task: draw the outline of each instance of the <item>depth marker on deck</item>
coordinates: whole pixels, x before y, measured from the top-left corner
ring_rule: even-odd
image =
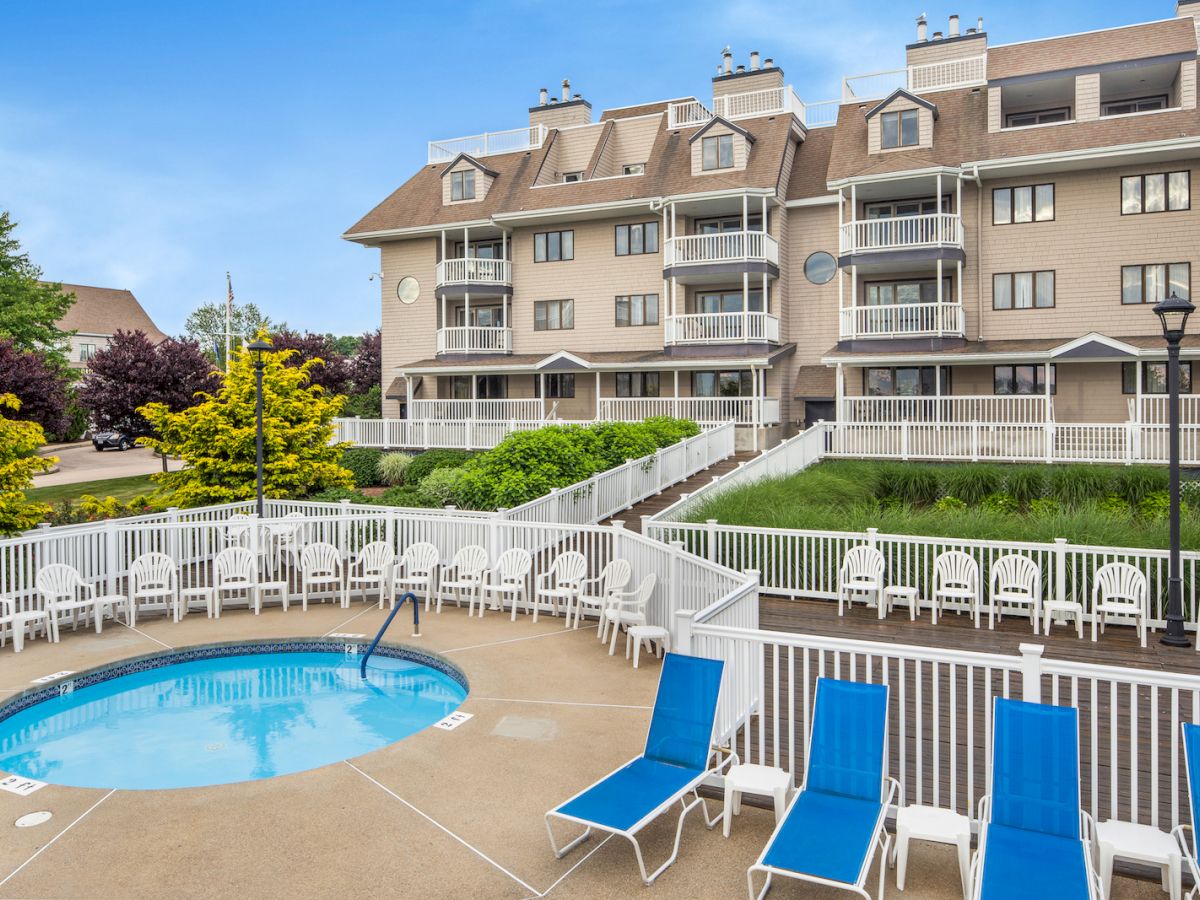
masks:
[[[455,711],[438,722],[434,723],[434,727],[449,731],[453,730],[473,717],[473,714],[460,711]]]

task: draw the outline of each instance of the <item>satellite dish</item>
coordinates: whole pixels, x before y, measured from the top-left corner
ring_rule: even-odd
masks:
[[[411,276],[406,276],[399,281],[397,288],[397,296],[401,303],[408,305],[412,304],[418,299],[420,291],[419,283],[415,277]]]

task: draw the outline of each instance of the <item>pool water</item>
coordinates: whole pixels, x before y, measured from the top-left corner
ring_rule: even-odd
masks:
[[[101,788],[142,789],[181,788],[261,779],[306,770],[366,753],[402,739],[442,719],[462,703],[468,692],[458,681],[439,670],[400,658],[371,656],[365,681],[359,676],[359,656],[328,652],[277,652],[195,659],[124,675],[47,699],[0,722],[0,770],[60,785]]]

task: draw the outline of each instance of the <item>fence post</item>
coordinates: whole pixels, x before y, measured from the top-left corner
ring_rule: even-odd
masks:
[[[901,458],[907,461],[909,454],[909,422],[906,418],[901,425]]]
[[[672,624],[674,633],[671,639],[672,651],[685,655],[692,655],[692,635],[695,611],[688,611],[680,610],[675,613]]]
[[[1054,460],[1054,424],[1048,421],[1044,424],[1045,444],[1045,461],[1051,464]]]
[[[499,556],[498,549],[499,543],[498,539],[499,527],[499,522],[506,517],[507,509],[498,509],[496,516],[488,519],[488,546],[487,548],[490,560],[494,563]]]
[[[395,549],[397,545],[396,540],[396,509],[393,507],[389,507],[386,512],[385,527],[385,541],[388,547]]]
[[[170,507],[166,510],[168,517],[168,522],[173,526],[170,530],[170,537],[168,553],[173,561],[178,567],[181,563],[180,540],[180,532],[178,527],[179,521],[179,507]]]
[[[599,474],[592,476],[589,480],[590,505],[591,509],[589,517],[589,524],[595,524],[599,522],[601,517],[599,492],[598,488],[599,480]]]
[[[866,530],[867,545],[874,550],[877,546],[877,539],[878,529],[875,527],[868,527]]]
[[[1018,647],[1021,654],[1022,686],[1022,699],[1027,702],[1041,703],[1041,680],[1042,658],[1044,651],[1044,646],[1040,644],[1022,643]]]
[[[683,541],[669,541],[670,552],[668,566],[668,623],[680,605],[681,594],[678,576],[680,556],[685,552]]]
[[[654,473],[653,482],[655,493],[661,493],[665,486],[663,481],[665,481],[662,470],[662,448],[655,448],[653,468]]]
[[[626,472],[625,475],[625,485],[626,489],[625,496],[627,502],[631,505],[634,501],[635,492],[634,489],[634,468],[632,460],[627,459],[625,463]]]
[[[346,558],[348,551],[349,506],[350,502],[347,498],[339,501],[341,508],[338,521],[338,545],[342,558]]]
[[[707,533],[706,540],[707,550],[706,557],[711,562],[717,563],[717,519],[711,518],[706,520],[706,529]]]
[[[1066,599],[1067,550],[1068,540],[1062,538],[1055,538],[1054,557],[1055,581],[1054,589],[1056,601],[1062,601]]]
[[[118,537],[115,520],[105,520],[104,526],[105,562],[106,569],[105,576],[105,593],[112,595],[116,593],[117,581]]]

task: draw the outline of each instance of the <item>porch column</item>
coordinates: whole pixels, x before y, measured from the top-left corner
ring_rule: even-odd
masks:
[[[939,309],[944,300],[943,291],[943,260],[939,257],[936,261],[936,288],[937,286],[936,296]]]
[[[757,452],[758,448],[758,436],[760,416],[759,397],[758,371],[756,367],[752,366],[750,368],[752,385],[751,406],[751,421],[753,438],[752,449]]]
[[[845,389],[843,364],[838,362],[836,366],[835,381],[835,421],[845,421],[844,409]]]
[[[441,259],[443,262],[446,258],[446,230],[442,229],[440,233],[441,241]]]
[[[509,315],[509,295],[506,293],[502,295],[502,326],[509,330],[501,336],[502,349],[507,352],[511,352],[512,348],[510,339],[511,333],[511,325]]]
[[[680,407],[679,398],[679,370],[675,369],[673,372],[674,394],[673,407],[673,415],[675,418],[679,418]]]
[[[748,231],[748,195],[743,192],[742,227],[743,236],[742,241],[742,255],[743,259],[748,258],[748,240],[745,235]]]
[[[1140,358],[1135,357],[1135,409],[1134,418],[1138,423],[1142,423],[1145,418],[1143,414],[1143,364]]]
[[[541,419],[545,422],[546,416],[546,393],[544,372],[540,372],[536,375],[539,380],[539,396],[541,403]]]
[[[939,171],[936,176],[936,191],[935,210],[939,215],[942,210],[941,202],[942,198],[942,175]]]
[[[601,418],[601,405],[600,401],[601,389],[601,374],[598,369],[595,373],[595,419],[598,420]]]
[[[1053,418],[1051,408],[1051,363],[1048,359],[1044,364],[1044,388],[1045,408],[1046,462],[1054,462],[1054,437]]]
[[[839,262],[837,269],[838,287],[839,333],[839,338],[847,336],[843,333],[842,322],[844,303],[844,271]],[[839,244],[837,256],[841,256],[841,244],[844,222],[844,209],[845,201],[843,188],[838,189],[838,238]]]
[[[743,301],[742,320],[741,337],[743,342],[749,340],[749,320],[748,316],[749,312],[748,305],[749,281],[749,272],[743,272]]]
[[[413,419],[413,385],[411,376],[405,376],[406,390],[406,395],[405,418],[409,419]]]

